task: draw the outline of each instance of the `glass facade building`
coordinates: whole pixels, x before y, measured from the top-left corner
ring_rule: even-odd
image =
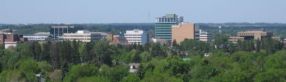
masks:
[[[182,22],[183,22],[183,17],[179,17],[178,15],[174,14],[167,14],[167,15],[160,17],[157,18],[155,26],[155,37],[156,39],[160,39],[168,41],[171,41],[172,39],[172,25],[176,25]]]

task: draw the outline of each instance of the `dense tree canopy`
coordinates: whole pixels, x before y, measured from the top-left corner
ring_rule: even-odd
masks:
[[[286,80],[285,65],[286,67],[286,50],[281,46],[282,44],[278,41],[270,39],[264,39],[260,41],[242,41],[236,44],[225,42],[223,36],[212,43],[207,43],[194,40],[186,40],[179,44],[172,47],[155,43],[150,43],[143,46],[137,45],[131,45],[127,46],[119,45],[110,45],[107,41],[103,40],[89,43],[85,43],[74,41],[50,42],[29,42],[21,43],[15,48],[6,49],[0,48],[0,82],[37,82],[40,78],[36,75],[40,74],[47,82],[270,82],[282,82]],[[129,63],[139,63],[140,65],[137,72],[133,73],[129,72]],[[216,47],[216,45],[221,45],[224,47]]]

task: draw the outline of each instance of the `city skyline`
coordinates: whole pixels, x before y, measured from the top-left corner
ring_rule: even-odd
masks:
[[[18,24],[21,23],[27,24],[28,23],[154,23],[156,19],[154,18],[170,13],[174,13],[184,17],[186,22],[205,23],[213,23],[236,22],[247,22],[254,23],[258,22],[271,23],[286,23],[286,6],[282,3],[286,3],[286,0],[275,0],[271,1],[267,0],[225,0],[178,0],[174,1],[168,0],[142,0],[138,1],[132,0],[122,0],[118,1],[112,0],[83,0],[79,1],[75,0],[21,0],[23,1],[15,0],[0,0],[0,23]]]

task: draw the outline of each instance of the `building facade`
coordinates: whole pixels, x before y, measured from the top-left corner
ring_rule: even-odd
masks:
[[[28,39],[23,38],[23,36],[22,35],[14,34],[11,32],[1,32],[0,35],[0,44],[2,44],[5,48],[6,49],[12,47],[16,47],[18,42],[22,41],[26,41]]]
[[[133,30],[127,30],[125,34],[124,33],[124,37],[125,37],[128,44],[133,44],[142,45],[146,44],[148,40],[148,36],[147,35],[143,30],[135,29]]]
[[[57,25],[55,26],[51,26],[50,31],[50,33],[53,38],[53,39],[57,39],[58,37],[63,35],[63,33],[73,33],[77,31],[74,27],[75,26],[63,25]]]
[[[248,30],[250,31],[245,31],[239,32],[238,31],[237,36],[242,37],[244,37],[245,40],[251,40],[252,39],[257,40],[261,40],[263,38],[268,37],[272,37],[273,33],[269,32],[266,32],[262,30]]]
[[[180,43],[186,39],[195,39],[195,25],[192,23],[181,23],[177,25],[173,25],[172,28],[172,40],[178,42],[176,43]]]
[[[103,39],[107,36],[107,33],[99,32],[91,32],[83,30],[80,30],[75,33],[63,33],[63,34],[61,37],[60,35],[60,39],[68,41],[72,41],[76,40],[74,41],[86,42],[90,42],[98,40]]]
[[[155,38],[157,39],[161,39],[169,41],[173,40],[172,39],[172,25],[176,25],[182,22],[183,22],[183,17],[179,17],[178,15],[174,14],[167,14],[167,15],[160,17],[157,18],[155,26]]]
[[[50,33],[46,32],[40,32],[36,33],[32,35],[25,35],[22,37],[27,38],[28,41],[45,41],[49,39],[50,35]]]
[[[200,41],[207,42],[211,40],[211,35],[207,32],[200,29],[201,30],[199,30],[195,33],[196,37],[196,39]]]
[[[228,41],[232,42],[233,43],[237,43],[238,41],[251,40],[260,40],[264,38],[268,38],[266,37],[274,39],[276,38],[274,37],[275,38],[271,37],[273,36],[273,33],[264,31],[262,30],[247,30],[249,31],[244,31],[238,32],[236,36],[233,36],[229,37]]]

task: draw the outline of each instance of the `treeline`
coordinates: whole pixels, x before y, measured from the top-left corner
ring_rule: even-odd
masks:
[[[263,29],[270,32],[273,32],[275,36],[283,37],[285,38],[286,37],[286,33],[284,32],[286,29],[286,24],[272,23],[196,23],[197,27],[200,29],[202,29],[214,35],[217,34],[218,34],[219,31],[218,27],[221,26],[223,27],[221,29],[223,33],[231,35],[236,35],[237,32],[241,31],[257,29]],[[78,29],[82,29],[91,31],[110,32],[116,34],[124,33],[126,30],[137,29],[141,29],[147,32],[152,36],[154,32],[155,23],[111,23],[109,24],[71,24],[69,25],[73,25]],[[65,25],[63,24],[30,24],[26,25],[22,24],[16,25],[11,24],[8,24],[4,25],[0,25],[0,29],[13,29],[16,33],[21,34],[32,34],[38,32],[49,32],[49,28],[53,25]]]
[[[286,59],[286,50],[282,48],[283,44],[281,42],[267,38],[260,41],[242,41],[237,44],[229,43],[224,35],[218,35],[214,42],[206,43],[194,40],[186,40],[179,44],[174,43],[172,46],[163,45],[154,43],[147,44],[143,46],[137,45],[121,46],[123,45],[111,45],[105,40],[89,43],[85,43],[73,41],[53,42],[30,42],[18,44],[16,48],[6,49],[0,48],[0,82],[38,82],[41,76],[43,78],[48,82],[282,82],[286,81]],[[140,63],[139,71],[135,73],[129,73],[129,63]]]
[[[150,23],[112,23],[110,24],[67,24],[75,26],[76,29],[83,30],[95,31],[104,32],[110,32],[116,34],[123,33],[127,30],[134,29],[141,29],[151,33],[154,28],[154,24]],[[12,24],[9,24],[5,25],[0,25],[0,29],[11,29],[15,31],[15,33],[20,34],[32,34],[38,32],[49,32],[49,28],[54,25],[66,25],[66,24],[26,24],[18,24],[16,25]]]
[[[219,32],[219,28],[217,27],[221,26],[222,27],[221,29],[223,33],[232,35],[236,35],[237,32],[249,30],[264,30],[269,32],[273,32],[275,36],[282,37],[286,38],[286,33],[283,31],[286,30],[286,24],[274,23],[200,23],[198,24],[197,24],[199,28],[207,31],[210,33],[214,34],[218,34]]]

